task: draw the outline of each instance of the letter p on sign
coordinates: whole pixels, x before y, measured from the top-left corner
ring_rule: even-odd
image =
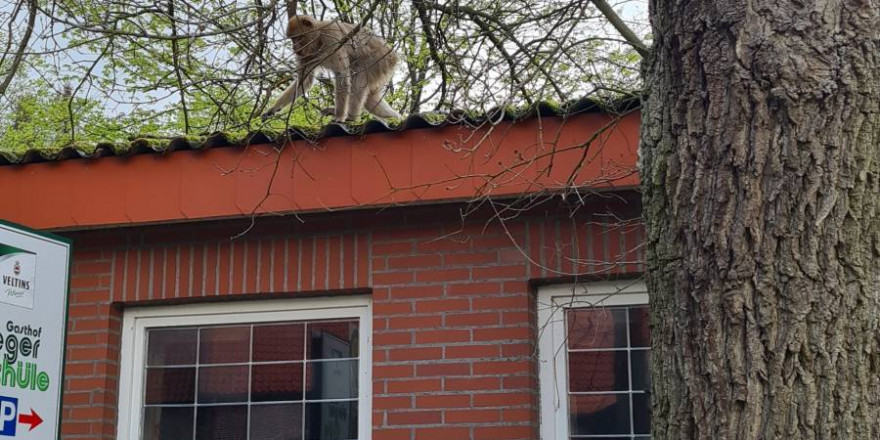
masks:
[[[17,416],[17,406],[18,399],[4,396],[0,396],[0,436],[16,436]]]

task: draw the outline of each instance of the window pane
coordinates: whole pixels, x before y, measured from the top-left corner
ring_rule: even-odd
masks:
[[[304,360],[304,324],[287,324],[285,325],[267,325],[255,326],[253,330],[253,362],[296,360]]]
[[[626,309],[616,308],[595,308],[583,309],[569,309],[566,316],[568,332],[567,337],[569,348],[574,349],[618,348],[627,346]]]
[[[358,357],[358,328],[357,321],[337,321],[335,322],[321,322],[308,324],[309,339],[309,348],[308,359],[344,358]]]
[[[234,406],[200,406],[197,410],[197,415],[196,440],[246,440],[247,420],[247,405],[236,405]]]
[[[633,404],[633,418],[634,430],[636,434],[649,434],[650,432],[651,417],[650,406],[650,399],[648,394],[632,394]]]
[[[303,414],[302,404],[274,404],[270,405],[251,405],[250,440],[301,440],[303,428],[302,422]]]
[[[629,386],[628,380],[627,351],[622,350],[618,351],[584,352],[569,352],[568,357],[569,390],[573,392],[596,391],[610,391],[627,390]]]
[[[632,389],[649,391],[651,383],[650,376],[650,364],[651,354],[649,350],[636,350],[631,351],[632,365]]]
[[[196,362],[197,329],[166,329],[164,330],[149,330],[148,335],[147,365],[152,366],[181,365],[194,365]]]
[[[195,378],[195,367],[182,367],[178,368],[148,368],[146,375],[145,396],[144,400],[146,404],[186,404],[194,402]]]
[[[358,360],[347,360],[345,361],[331,361],[311,362],[307,363],[306,381],[307,385],[306,394],[306,400],[313,400],[357,398],[357,392]]]
[[[248,362],[250,349],[250,326],[241,326],[239,327],[225,327],[205,328],[201,329],[199,353],[199,363],[204,364]]]
[[[284,364],[253,365],[252,370],[252,401],[299,401],[303,399],[303,363],[298,363]]]
[[[306,440],[344,440],[357,438],[357,402],[325,402],[321,403],[306,403]]]
[[[171,440],[192,439],[193,433],[193,417],[194,411],[193,407],[147,407],[144,411],[143,440]]]
[[[199,369],[198,403],[243,402],[247,402],[248,382],[248,366],[225,366],[223,367],[203,367]]]
[[[649,324],[650,320],[649,315],[649,309],[646,307],[630,307],[630,329],[631,347],[650,347],[650,329]]]
[[[570,395],[570,409],[571,435],[589,435],[626,434],[630,433],[630,422],[629,417],[630,411],[628,394],[603,394],[599,395]]]

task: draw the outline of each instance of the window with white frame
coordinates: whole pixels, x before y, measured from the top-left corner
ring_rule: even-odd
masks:
[[[543,439],[650,440],[650,334],[647,291],[642,281],[627,281],[591,283],[546,286],[539,289],[538,301],[541,407],[541,435]]]
[[[371,324],[369,299],[360,297],[281,300],[158,307],[129,309],[124,312],[118,440],[370,440]]]

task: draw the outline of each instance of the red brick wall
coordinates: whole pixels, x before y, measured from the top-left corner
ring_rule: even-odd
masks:
[[[269,298],[275,295],[341,294],[372,291],[374,324],[373,415],[375,440],[537,439],[538,419],[535,304],[531,281],[568,279],[575,273],[603,276],[626,272],[639,273],[643,233],[635,215],[639,208],[635,198],[598,200],[574,213],[558,209],[534,209],[507,222],[487,222],[484,215],[462,223],[457,205],[306,217],[304,224],[294,219],[263,219],[243,237],[230,241],[247,223],[225,222],[71,233],[75,241],[62,430],[64,439],[115,439],[121,319],[125,306],[234,298]]]

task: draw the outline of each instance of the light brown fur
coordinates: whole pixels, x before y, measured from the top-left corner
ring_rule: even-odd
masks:
[[[383,88],[391,78],[398,57],[382,38],[362,29],[347,39],[354,29],[354,25],[337,21],[321,21],[305,15],[294,15],[288,22],[287,35],[292,41],[297,61],[297,77],[262,117],[266,119],[307,92],[312,86],[315,70],[322,68],[334,73],[334,85],[335,107],[324,110],[325,114],[333,114],[336,121],[344,121],[356,119],[364,109],[380,118],[401,118],[400,114],[391,108],[383,98]]]

